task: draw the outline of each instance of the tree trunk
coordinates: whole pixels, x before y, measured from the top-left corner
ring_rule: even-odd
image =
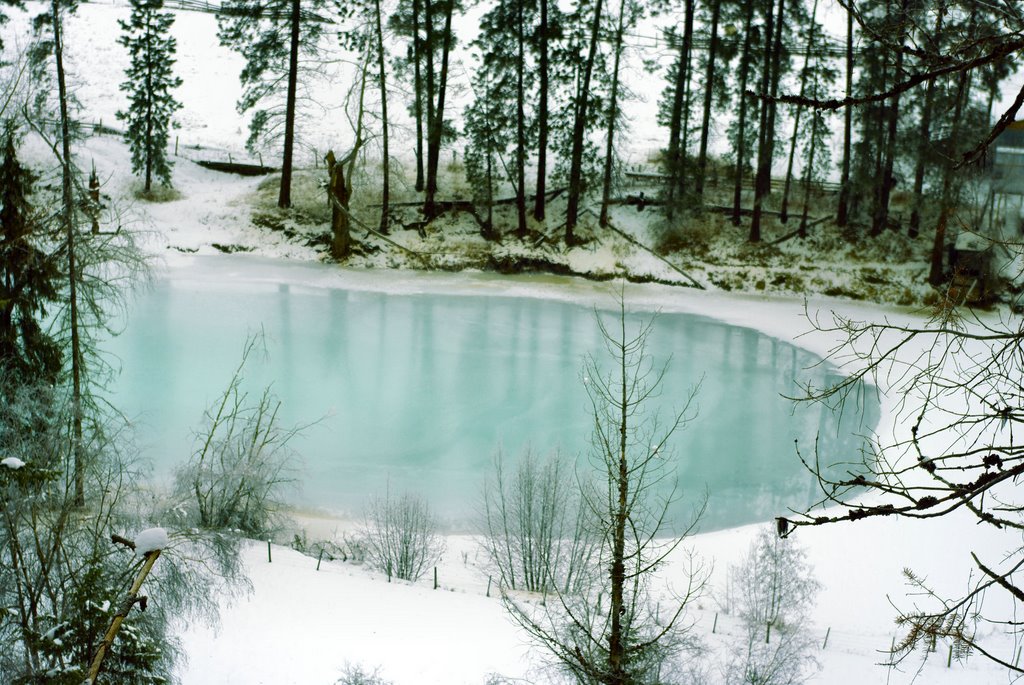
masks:
[[[612,537],[612,555],[610,573],[610,605],[611,627],[609,635],[609,683],[624,685],[628,682],[625,670],[625,642],[623,632],[622,618],[626,612],[624,592],[626,579],[625,568],[625,541],[629,516],[629,465],[627,457],[629,416],[635,400],[631,400],[628,387],[627,351],[621,348],[618,352],[621,383],[618,401],[619,417],[618,471],[616,484],[617,499],[614,509]],[[621,321],[622,331],[621,342],[626,343],[624,317]]]
[[[440,152],[443,129],[443,120],[447,86],[449,58],[452,32],[452,21],[454,10],[454,0],[447,0],[445,10],[445,23],[442,38],[442,61],[437,83],[437,104],[434,108],[432,120],[428,120],[428,152],[427,156],[426,199],[424,205],[424,216],[428,221],[436,217],[437,213],[435,201]]]
[[[788,203],[793,173],[793,168],[800,121],[803,107],[799,105],[795,108],[792,134],[783,193],[780,209],[780,223],[788,223]],[[804,68],[801,74],[799,92],[799,96],[803,99],[806,89],[806,85],[814,39],[814,33],[818,3],[814,0],[805,52]]]
[[[614,149],[614,136],[618,114],[618,99],[620,62],[623,46],[623,38],[626,7],[626,0],[622,0],[614,40],[614,52],[612,80],[607,128],[607,139],[603,175],[602,198],[599,219],[599,225],[603,227],[608,226],[609,221],[608,217],[612,180]]]
[[[378,79],[381,96],[382,142],[382,169],[381,214],[379,226],[379,231],[383,234],[389,234],[390,169],[389,138],[389,125],[387,105],[387,93],[385,63],[385,55],[383,41],[380,0],[374,0],[376,26]]]
[[[422,192],[425,186],[423,156],[423,82],[421,74],[420,33],[419,18],[420,0],[412,0],[413,32],[414,87],[414,113],[416,121],[416,175],[415,188],[416,192]]]
[[[330,176],[328,190],[332,212],[331,229],[332,233],[331,252],[332,257],[337,260],[342,260],[349,255],[351,244],[350,222],[348,213],[350,197],[349,188],[345,178],[344,163],[336,160],[333,151],[329,151],[325,159],[328,172]]]
[[[927,84],[924,101],[922,106],[913,193],[914,194],[913,207],[910,218],[908,233],[911,238],[918,238],[920,231],[921,206],[923,199],[923,186],[925,171],[925,161],[930,143],[930,128],[936,83],[934,79],[930,79]],[[941,34],[944,15],[943,8],[940,8],[936,21],[934,35],[938,36]]]
[[[954,169],[959,143],[961,118],[967,93],[968,71],[961,71],[958,80],[956,102],[952,122],[951,140],[944,170],[941,204],[932,251],[929,278],[929,283],[936,287],[944,281],[944,265],[945,238],[949,217],[954,208],[953,185]]]
[[[713,0],[712,18],[705,76],[705,89],[703,106],[702,125],[695,184],[695,192],[699,198],[703,197],[707,160],[707,151],[709,139],[710,119],[713,106],[715,65],[718,42],[717,33],[721,7],[721,0]]]
[[[549,129],[549,78],[548,71],[549,67],[548,32],[548,0],[539,0],[540,13],[538,71],[539,85],[537,121],[538,129],[538,150],[536,192],[534,210],[533,214],[536,221],[545,221],[545,207],[547,152]]]
[[[746,93],[749,73],[754,3],[748,1],[744,27],[744,44],[741,52],[740,67],[739,104],[736,164],[734,178],[733,209],[731,221],[734,226],[739,226],[741,219],[742,186],[746,147],[746,142],[745,138],[747,113],[747,97]]]
[[[525,102],[524,73],[526,69],[525,54],[525,41],[523,4],[522,0],[516,0],[517,44],[516,89],[516,182],[517,236],[521,239],[525,239],[527,232],[525,180],[526,146],[525,119]]]
[[[809,151],[806,166],[804,172],[803,205],[799,228],[799,236],[804,239],[807,234],[807,228],[811,187],[813,176],[813,170],[816,148],[818,132],[818,116],[816,112],[811,111],[812,123]]]
[[[668,177],[666,187],[666,216],[671,221],[674,215],[676,207],[676,192],[679,185],[678,178],[682,164],[680,150],[682,115],[683,103],[685,88],[688,46],[684,38],[680,44],[678,61],[675,76],[672,105],[669,126],[669,140],[667,152],[668,164]],[[691,4],[687,3],[685,7],[687,12]]]
[[[427,149],[427,153],[422,155],[424,162],[424,176],[423,189],[426,190],[429,170],[430,141],[434,125],[435,111],[436,76],[434,68],[434,47],[436,39],[434,28],[434,0],[422,0],[424,12],[424,39],[423,43],[426,73],[422,75],[425,80],[425,89],[426,109],[424,122],[426,129],[424,139]]]
[[[771,168],[774,145],[774,132],[776,107],[773,100],[763,103],[761,113],[761,126],[758,155],[758,166],[755,178],[755,193],[749,242],[755,243],[761,240],[761,222],[764,200],[770,192]],[[781,45],[781,38],[784,27],[784,16],[785,0],[779,0],[777,19],[773,22],[771,9],[766,17],[767,24],[766,31],[769,35],[766,39],[765,69],[762,81],[764,92],[774,99],[777,91],[780,73]]]
[[[582,190],[582,162],[590,84],[597,47],[600,37],[600,28],[602,12],[602,0],[596,0],[587,58],[584,64],[583,80],[577,90],[574,117],[574,127],[570,160],[565,232],[565,241],[567,245],[574,245],[576,240],[574,231],[577,223]]]
[[[151,44],[152,30],[150,13],[146,13],[146,22],[144,48],[146,52],[146,71],[144,87],[146,100],[145,161],[145,171],[144,192],[149,193],[152,187],[153,149],[153,101],[154,97],[152,81],[152,53]]]
[[[896,139],[898,131],[899,93],[892,95],[888,116],[886,138],[884,166],[882,172],[881,181],[876,187],[876,198],[870,235],[877,236],[886,228],[888,222],[890,195],[894,184],[893,173],[895,155]],[[902,77],[903,65],[903,50],[907,32],[907,14],[908,0],[902,0],[899,18],[900,26],[899,47],[896,58],[894,83],[899,83]]]
[[[850,179],[852,136],[852,107],[848,106],[844,110],[844,130],[842,168],[836,222],[839,227],[846,226],[848,221],[850,190]],[[853,59],[853,14],[847,11],[846,62],[846,71],[845,94],[847,98],[852,97]]]
[[[280,190],[278,204],[279,208],[289,208],[291,204],[290,194],[292,175],[296,98],[300,29],[300,0],[292,0],[290,51],[286,107],[286,116],[284,149]]]
[[[679,154],[681,163],[677,180],[679,185],[679,200],[683,202],[686,191],[688,164],[687,156],[689,147],[689,125],[691,109],[690,91],[693,44],[694,0],[686,0],[686,11],[684,23],[684,37],[686,62],[685,75],[683,85],[681,136]]]
[[[74,200],[72,188],[72,177],[69,122],[66,81],[63,63],[62,27],[58,0],[51,0],[51,11],[53,24],[55,65],[57,74],[61,130],[62,160],[62,221],[67,244],[69,289],[69,311],[71,342],[72,386],[72,454],[75,506],[83,508],[85,501],[84,492],[85,470],[83,448],[83,416],[81,383],[82,377],[82,355],[79,331],[77,291],[78,281],[76,262]]]

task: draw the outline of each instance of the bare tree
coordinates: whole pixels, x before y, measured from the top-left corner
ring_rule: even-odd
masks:
[[[504,604],[511,615],[577,682],[616,685],[653,681],[664,664],[673,662],[686,645],[688,631],[683,612],[701,592],[707,577],[704,566],[692,558],[684,570],[685,589],[671,594],[671,608],[662,613],[652,599],[650,586],[654,572],[695,528],[706,503],[706,497],[696,506],[693,518],[677,537],[662,538],[669,533],[669,506],[678,499],[671,481],[671,452],[668,443],[674,432],[693,418],[692,402],[698,388],[692,388],[681,410],[662,426],[656,416],[645,413],[647,401],[658,392],[666,368],[654,368],[645,348],[653,323],[649,320],[630,331],[622,299],[614,330],[597,317],[613,367],[608,372],[591,356],[582,370],[594,420],[591,459],[602,486],[584,494],[585,507],[600,540],[597,563],[604,573],[594,574],[594,582],[577,593],[556,592],[556,599],[539,608],[518,601],[508,590],[503,591]]]
[[[528,449],[521,457],[511,474],[507,474],[501,451],[496,456],[491,477],[485,482],[482,500],[483,547],[503,586],[510,589],[545,593],[556,585],[565,593],[577,590],[589,579],[596,553],[593,531],[589,530],[577,484],[564,460],[557,452],[542,460]]]
[[[284,491],[294,483],[294,454],[288,445],[303,427],[282,427],[278,414],[281,404],[268,387],[253,401],[243,387],[245,365],[261,338],[254,336],[247,339],[240,362],[224,392],[205,413],[205,425],[196,435],[196,446],[191,458],[176,473],[176,491],[182,506],[195,514],[193,524],[205,529],[220,530],[236,530],[251,535],[263,535],[278,527]]]
[[[378,569],[391,577],[412,581],[416,581],[430,568],[438,562],[445,549],[444,540],[439,534],[437,521],[427,502],[420,496],[406,492],[396,499],[392,498],[389,488],[383,498],[374,498],[370,503],[365,519],[363,535],[367,545],[369,561]]]
[[[897,617],[906,634],[896,645],[895,660],[908,655],[917,645],[932,645],[937,639],[948,639],[959,657],[973,650],[1017,673],[1024,671],[1012,658],[987,650],[977,625],[997,625],[1021,640],[1024,634],[1015,614],[1024,594],[1019,576],[1024,560],[1019,531],[1024,530],[1024,505],[1017,490],[1024,468],[1024,453],[1019,442],[1019,426],[1024,420],[1020,380],[1024,375],[1024,320],[1017,316],[974,313],[946,300],[932,319],[920,324],[870,323],[834,315],[829,323],[814,321],[816,327],[842,339],[829,356],[846,367],[850,374],[829,388],[805,388],[804,399],[839,406],[853,397],[860,380],[874,380],[896,397],[896,420],[907,427],[885,443],[878,441],[857,460],[849,455],[817,455],[803,460],[820,481],[822,505],[838,505],[839,509],[807,512],[778,519],[780,534],[791,534],[794,527],[823,525],[888,516],[916,519],[938,518],[959,511],[975,516],[979,524],[1007,532],[1005,553],[987,559],[971,554],[977,570],[963,595],[947,597],[931,590],[925,581],[911,571],[907,576],[924,597],[913,610],[903,612]],[[825,475],[825,464],[837,461],[854,462],[838,480]]]

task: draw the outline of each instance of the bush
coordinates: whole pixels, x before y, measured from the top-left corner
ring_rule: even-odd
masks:
[[[574,591],[591,574],[597,555],[597,542],[592,531],[588,530],[578,486],[557,452],[543,461],[527,450],[512,473],[506,474],[500,450],[495,459],[491,477],[485,482],[482,499],[483,547],[504,587],[537,592],[557,589],[562,592]]]
[[[252,337],[247,340],[240,363],[223,395],[205,412],[206,427],[197,433],[195,450],[191,458],[176,474],[176,493],[187,502],[186,508],[196,517],[194,523],[205,530],[236,530],[250,536],[262,536],[278,528],[284,490],[295,482],[289,465],[295,458],[288,444],[302,429],[281,427],[278,415],[281,404],[268,386],[254,402],[242,388],[244,366],[260,338]]]
[[[391,681],[385,679],[379,675],[379,668],[376,668],[371,671],[366,671],[361,665],[357,664],[346,663],[343,669],[342,677],[337,680],[335,685],[391,685]]]
[[[392,577],[412,581],[418,580],[424,572],[438,562],[444,550],[444,542],[437,530],[437,521],[423,497],[406,492],[397,499],[392,499],[388,490],[383,499],[377,497],[371,501],[366,517],[363,534],[365,540],[367,557],[372,566]]]

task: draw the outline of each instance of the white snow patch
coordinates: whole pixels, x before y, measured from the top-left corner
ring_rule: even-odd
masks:
[[[159,527],[155,527],[144,530],[138,534],[134,541],[136,553],[141,556],[153,551],[161,550],[167,547],[168,541],[168,535],[166,529]]]
[[[0,464],[10,469],[15,470],[19,469],[25,466],[25,462],[18,458],[14,457],[7,457],[1,460],[0,459]]]

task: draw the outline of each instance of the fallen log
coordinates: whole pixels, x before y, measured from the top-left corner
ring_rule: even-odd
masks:
[[[197,160],[196,163],[205,168],[216,171],[226,173],[231,173],[244,176],[251,176],[266,175],[278,171],[275,168],[257,164],[251,164],[205,160]]]

